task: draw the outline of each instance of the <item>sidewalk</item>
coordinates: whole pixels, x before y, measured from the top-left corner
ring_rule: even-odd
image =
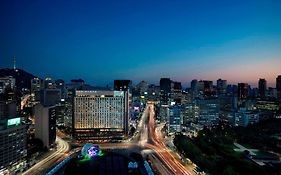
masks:
[[[237,143],[234,143],[234,145],[238,148],[234,148],[234,151],[239,152],[249,151],[250,155],[255,156],[256,154],[256,152],[260,151],[257,149],[248,149],[241,145]]]

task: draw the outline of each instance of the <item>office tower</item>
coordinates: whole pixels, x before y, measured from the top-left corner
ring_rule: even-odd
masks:
[[[64,80],[60,79],[59,79],[55,81],[56,87],[56,89],[60,89],[61,93],[61,98],[64,99],[65,99],[67,94]]]
[[[36,78],[31,79],[31,100],[34,102],[36,102],[40,101],[40,90],[44,88],[43,80],[40,80],[42,79],[36,77]]]
[[[267,84],[266,80],[264,79],[259,79],[258,86],[258,93],[259,97],[264,98],[266,96]]]
[[[220,110],[219,102],[217,98],[206,98],[202,99],[196,99],[196,106],[200,107],[199,108],[199,110],[198,123],[199,123],[206,126],[209,126],[218,124],[219,120],[219,108]]]
[[[38,78],[34,78],[32,79],[31,80],[31,93],[35,93],[36,91],[40,91],[41,88],[43,88],[42,85],[42,80]]]
[[[198,81],[195,79],[191,81],[191,93],[193,97],[196,97],[197,96],[199,91],[198,90]]]
[[[183,123],[182,109],[181,106],[177,105],[173,105],[168,108],[168,129],[170,133],[173,132],[181,132],[181,126]]]
[[[276,83],[277,97],[280,101],[281,99],[281,75],[277,75],[279,76],[276,78]]]
[[[246,99],[248,96],[248,91],[249,87],[247,83],[238,83],[238,98],[241,99]]]
[[[56,89],[56,85],[54,81],[52,80],[54,79],[52,79],[48,77],[46,78],[45,79],[43,82],[44,87],[42,88],[47,89]]]
[[[5,77],[1,77],[0,80],[0,93],[4,93],[6,89],[9,89],[14,90],[15,86],[15,78],[12,77],[12,76],[9,76]]]
[[[109,140],[122,139],[127,135],[128,131],[128,91],[84,91],[76,90],[74,100],[74,119],[73,121],[74,135],[77,139],[82,140]]]
[[[44,106],[41,104],[37,104],[34,109],[35,119],[35,137],[38,138],[43,141],[43,146],[47,148],[53,147],[56,139],[56,110],[55,106]]]
[[[57,95],[57,102],[54,102],[56,105],[57,103],[56,108],[56,113],[57,125],[66,125],[64,124],[64,120],[66,113],[66,105],[67,91],[66,89],[64,80],[60,79],[59,79],[55,81],[56,86],[57,87],[55,88],[60,90],[60,94],[59,98]]]
[[[59,126],[63,126],[65,125],[65,121],[64,121],[66,114],[66,102],[64,101],[63,100],[60,104],[55,106],[56,110],[56,124]]]
[[[7,99],[7,94],[0,93],[0,171],[3,172],[8,171],[12,174],[17,171],[21,170],[26,167],[26,162],[25,158],[27,154],[26,147],[26,125],[21,122],[21,118],[17,116],[17,108],[16,101],[12,99]]]
[[[168,105],[170,99],[171,87],[171,80],[168,78],[161,78],[160,81],[160,104],[163,105]]]
[[[41,90],[40,91],[40,103],[44,106],[53,106],[59,104],[61,101],[61,90],[59,89],[43,89]]]
[[[181,82],[172,82],[171,91],[171,98],[173,102],[177,104],[181,104],[182,98],[182,87]]]
[[[217,94],[219,95],[226,94],[227,90],[227,80],[218,79],[217,82]]]
[[[64,125],[68,128],[72,129],[73,125],[72,122],[73,124],[73,106],[75,94],[75,89],[67,89],[67,97],[65,103],[65,108],[66,106],[64,120]]]
[[[211,96],[213,93],[213,82],[211,81],[205,80],[202,80],[198,81],[197,85],[198,89],[198,93],[201,95],[207,96]]]
[[[147,82],[143,81],[140,82],[140,83],[136,85],[137,90],[141,96],[147,96],[148,94],[148,90],[149,84]]]
[[[183,107],[183,124],[186,125],[190,123],[191,122],[195,123],[199,116],[199,108],[195,103],[191,102],[192,103],[187,103],[183,104],[182,109]]]
[[[125,106],[124,111],[125,109],[124,126],[124,131],[126,137],[128,133],[128,127],[130,112],[130,108],[131,104],[130,103],[132,100],[132,81],[130,80],[114,80],[114,91],[123,91],[124,93],[124,102]]]
[[[130,80],[114,80],[114,90],[117,91],[127,91],[127,90],[131,91],[132,81]]]

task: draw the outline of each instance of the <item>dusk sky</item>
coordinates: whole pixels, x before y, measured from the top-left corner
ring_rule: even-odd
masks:
[[[275,85],[275,79],[281,72],[281,0],[259,0],[250,1],[242,0],[223,0],[219,1],[213,0],[164,0],[158,1],[132,0],[124,1],[114,0],[110,1],[102,0],[97,1],[27,0],[1,0],[0,5],[0,68],[12,67],[12,58],[15,54],[17,61],[17,67],[21,68],[42,78],[49,76],[55,78],[61,78],[67,81],[76,78],[82,78],[88,83],[95,85],[111,84],[114,79],[131,79],[135,83],[142,80],[158,84],[161,77],[169,77],[174,80],[180,81],[188,85],[192,79],[199,79],[217,80],[218,78],[227,79],[229,83],[246,82],[256,86],[258,78],[266,78],[270,87]]]

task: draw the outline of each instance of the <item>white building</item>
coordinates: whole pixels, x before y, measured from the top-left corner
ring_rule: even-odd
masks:
[[[128,118],[129,114],[128,95],[128,91],[85,91],[77,90],[74,99],[74,128],[74,134],[77,139],[86,140],[114,139],[121,139],[127,135],[128,129]]]

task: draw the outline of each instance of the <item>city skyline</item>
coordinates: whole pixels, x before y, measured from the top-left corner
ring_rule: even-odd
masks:
[[[90,174],[139,175],[143,174],[154,175],[272,175],[281,174],[281,14],[281,0],[163,0],[159,1],[139,0],[80,0],[2,0],[0,5],[0,174],[39,175],[44,174],[85,175]]]
[[[233,85],[243,81],[257,88],[259,78],[266,78],[269,87],[275,87],[275,79],[281,72],[279,65],[281,65],[281,22],[280,1],[249,1],[207,2],[183,1],[159,3],[155,2],[90,2],[80,3],[75,1],[69,2],[29,2],[25,1],[17,2],[10,1],[1,3],[0,14],[4,17],[0,21],[3,25],[0,30],[0,68],[12,67],[12,59],[15,54],[17,61],[17,67],[28,71],[42,78],[49,76],[66,80],[81,78],[91,85],[107,85],[115,79],[130,79],[136,83],[142,80],[158,84],[161,77],[169,77],[174,80],[183,82],[184,86],[189,86],[192,79],[205,79],[214,81],[220,78],[225,79]]]

